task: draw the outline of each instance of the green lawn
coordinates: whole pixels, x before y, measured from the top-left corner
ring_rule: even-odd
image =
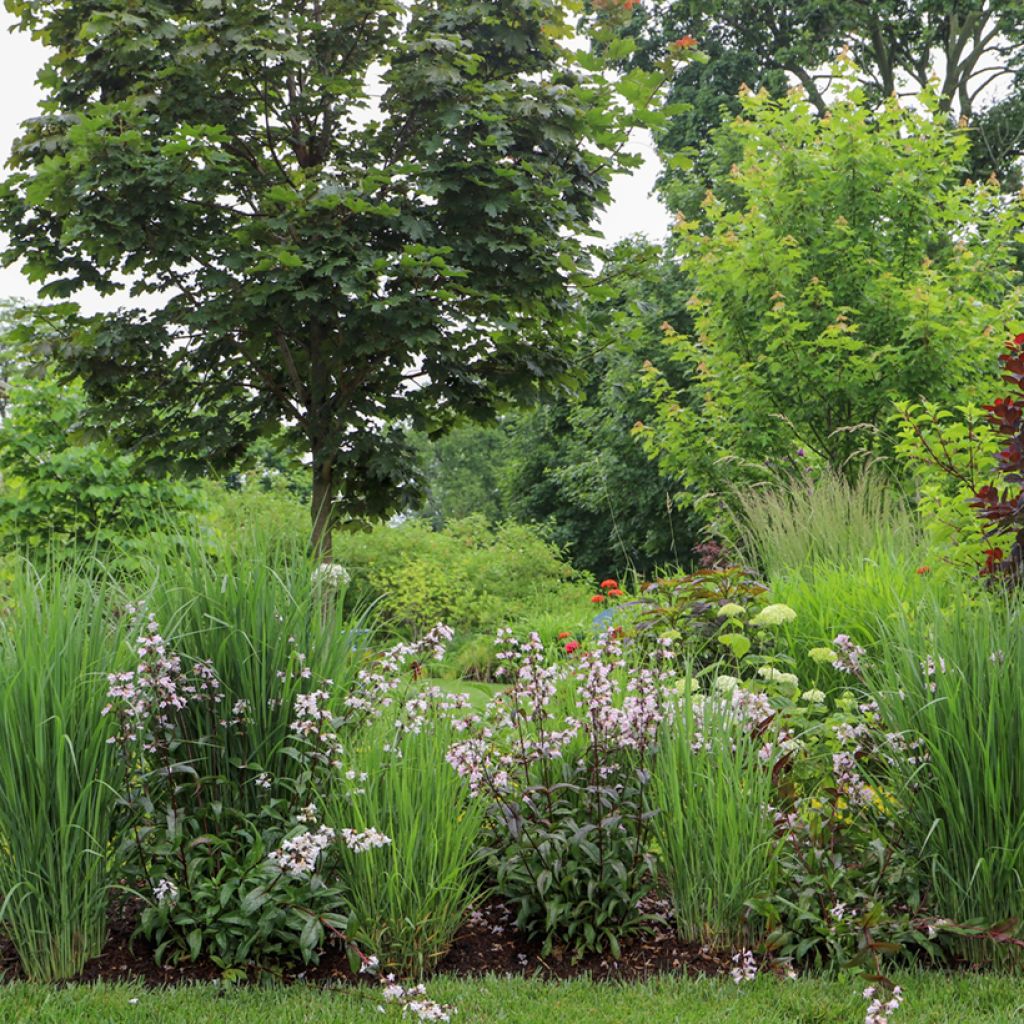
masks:
[[[430,996],[457,1005],[456,1024],[732,1024],[861,1024],[865,1015],[860,979],[783,981],[768,977],[738,987],[730,981],[696,981],[666,980],[642,985],[622,986],[577,982],[561,984],[491,978],[473,982],[438,979],[429,985]],[[401,1018],[395,1008],[386,1016],[378,1013],[376,991],[326,991],[302,987],[221,991],[208,987],[154,991],[122,986],[55,989],[20,984],[0,989],[0,1020],[5,1024],[218,1024],[340,1024],[347,1022],[384,1022]],[[1024,981],[1005,977],[948,977],[913,973],[897,979],[905,988],[906,1002],[893,1018],[893,1024],[993,1024],[1024,1020]]]

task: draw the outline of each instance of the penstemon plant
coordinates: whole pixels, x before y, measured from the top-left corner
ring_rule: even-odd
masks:
[[[243,749],[251,709],[241,700],[228,707],[214,667],[200,661],[188,667],[166,645],[152,616],[138,640],[138,664],[134,671],[110,676],[108,713],[117,720],[116,743],[129,778],[122,802],[125,840],[122,853],[130,885],[148,899],[138,930],[155,945],[156,960],[209,957],[228,974],[250,967],[265,968],[297,956],[313,962],[327,934],[344,939],[343,893],[330,872],[332,852],[337,842],[358,853],[391,843],[389,838],[375,829],[332,828],[322,823],[317,804],[344,766],[339,730],[362,713],[357,700],[350,700],[346,718],[332,712],[329,679],[315,689],[302,652],[294,651],[284,671],[283,691],[288,693],[295,675],[309,688],[294,695],[286,754],[296,769],[276,779],[256,760],[225,760],[214,773],[200,775],[196,765],[211,765],[211,750],[225,750],[224,734],[234,733],[233,749]],[[255,801],[241,798],[245,788],[263,796]]]
[[[663,692],[675,682],[670,645],[662,643],[646,665],[628,665],[615,631],[609,631],[573,665],[549,660],[537,633],[522,642],[505,629],[498,633],[500,672],[511,684],[481,717],[469,716],[458,724],[468,735],[450,748],[448,762],[469,782],[472,792],[488,802],[492,841],[487,857],[499,892],[517,908],[517,926],[542,940],[546,953],[557,943],[572,947],[576,954],[607,949],[619,956],[620,938],[648,924],[641,905],[655,878],[648,848],[651,817],[649,765],[663,711]],[[565,713],[555,710],[565,690],[576,695]]]

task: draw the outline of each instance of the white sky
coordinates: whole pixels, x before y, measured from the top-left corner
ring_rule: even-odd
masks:
[[[0,161],[6,161],[22,121],[35,115],[39,93],[34,77],[45,59],[45,49],[23,32],[10,32],[15,20],[6,10],[0,10],[0,149]],[[650,136],[636,138],[634,146],[644,157],[644,165],[628,177],[620,176],[613,184],[613,201],[600,222],[600,227],[609,242],[640,231],[658,239],[666,234],[669,224],[668,212],[651,194],[658,168]],[[31,300],[36,299],[35,288],[15,267],[0,268],[0,297],[19,297]],[[83,293],[76,296],[86,310],[114,308],[119,304],[116,297],[105,299]]]

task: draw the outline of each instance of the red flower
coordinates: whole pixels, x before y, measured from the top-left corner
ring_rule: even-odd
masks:
[[[566,653],[571,655],[574,652],[579,649],[580,645],[579,641],[572,640],[564,645],[564,649]]]
[[[922,566],[916,569],[916,575],[923,575],[927,574],[931,571],[929,566]]]
[[[607,590],[607,595],[610,597],[623,597],[623,591],[617,587]]]
[[[610,578],[603,581],[600,585],[601,588],[606,590],[610,588],[616,588],[619,586],[617,580]]]
[[[595,604],[604,602],[605,598],[604,594],[596,594],[591,597],[591,602]]]
[[[1017,347],[1024,347],[1024,332],[1015,336],[1012,342],[1013,345]]]
[[[685,35],[669,44],[671,48],[680,49],[690,48],[696,46],[698,42],[696,38],[688,34]]]
[[[568,632],[562,632],[558,633],[558,640],[563,640],[567,639],[572,635]]]

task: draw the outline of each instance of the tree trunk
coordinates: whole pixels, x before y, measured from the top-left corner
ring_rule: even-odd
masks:
[[[309,370],[308,435],[312,466],[312,493],[311,512],[312,524],[311,545],[312,553],[323,563],[331,563],[334,519],[334,501],[335,495],[334,476],[336,449],[331,446],[331,439],[335,436],[330,397],[331,390],[329,375],[322,361],[324,341],[320,324],[311,324],[309,332]]]
[[[311,513],[312,525],[311,548],[322,564],[332,562],[332,547],[334,516],[334,502],[333,461],[329,458],[323,460],[322,453],[313,452],[312,496]]]

